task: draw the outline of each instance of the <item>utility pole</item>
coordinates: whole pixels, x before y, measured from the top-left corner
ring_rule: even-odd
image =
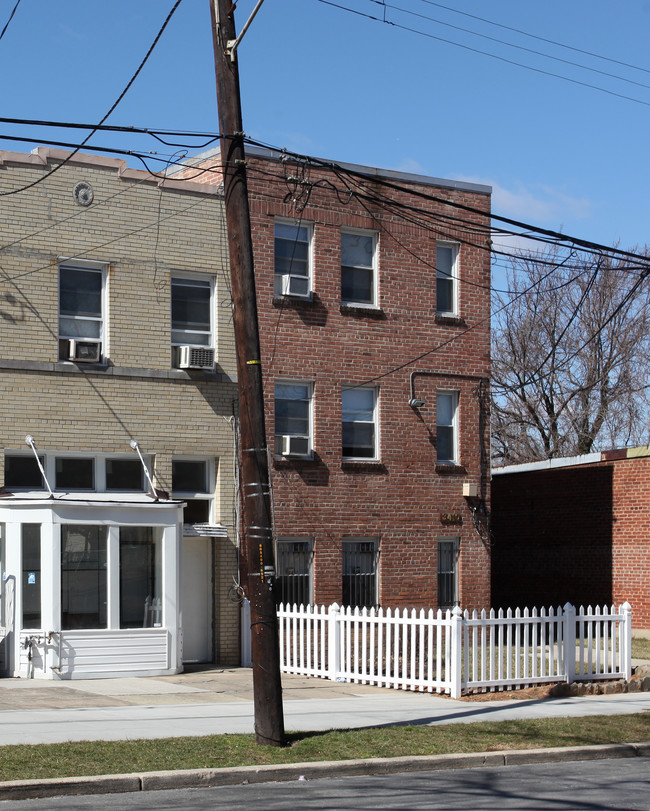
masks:
[[[285,745],[276,607],[272,589],[274,574],[270,488],[255,284],[239,81],[235,44],[234,0],[210,0],[212,20],[222,163],[233,303],[240,411],[241,476],[242,488],[242,541],[245,545],[248,573],[246,586],[251,612],[255,729],[257,743],[276,746]]]

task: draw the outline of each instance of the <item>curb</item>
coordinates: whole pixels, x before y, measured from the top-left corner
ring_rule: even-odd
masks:
[[[518,750],[441,755],[312,762],[294,764],[236,767],[228,768],[148,772],[137,774],[111,775],[0,782],[0,800],[33,799],[69,795],[118,793],[223,786],[359,775],[383,775],[407,772],[497,767],[543,763],[619,758],[650,757],[650,741],[632,744],[611,744],[577,747]]]

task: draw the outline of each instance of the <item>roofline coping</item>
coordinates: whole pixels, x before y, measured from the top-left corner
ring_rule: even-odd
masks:
[[[196,183],[191,180],[175,179],[171,177],[156,176],[145,170],[128,167],[125,159],[82,152],[75,152],[43,146],[38,146],[28,153],[0,150],[0,167],[10,164],[44,167],[50,161],[67,161],[72,165],[79,165],[102,169],[114,170],[120,179],[149,183],[167,190],[196,193],[206,196],[222,196],[222,191],[215,184]]]
[[[521,473],[555,469],[590,464],[650,457],[650,445],[631,448],[618,449],[569,457],[554,458],[535,462],[509,465],[501,467],[492,468],[491,472],[492,476],[516,473]]]
[[[486,185],[446,179],[411,173],[330,160],[318,158],[326,164],[331,163],[344,169],[375,177],[421,184],[472,192],[487,195],[491,195],[493,187]],[[263,159],[279,161],[283,158],[293,158],[291,154],[276,149],[261,147],[245,146],[245,155]],[[184,166],[168,169],[168,175],[172,176],[176,173],[193,167],[195,163],[220,155],[220,147],[216,147],[198,154],[189,159]]]

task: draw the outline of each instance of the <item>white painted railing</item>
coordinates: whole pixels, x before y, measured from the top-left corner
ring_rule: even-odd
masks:
[[[618,611],[613,607],[575,609],[570,603],[561,608],[462,612],[459,608],[446,611],[362,609],[316,606],[279,606],[278,613],[281,672],[397,688],[446,693],[458,698],[463,691],[505,689],[561,681],[566,682],[624,678],[631,677],[631,606],[625,602]],[[249,642],[242,634],[242,664],[250,664]],[[241,628],[250,628],[248,608],[245,603]]]

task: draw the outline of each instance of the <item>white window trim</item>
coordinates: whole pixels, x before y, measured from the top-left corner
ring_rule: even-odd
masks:
[[[109,332],[108,326],[109,322],[109,304],[108,287],[109,263],[92,260],[86,261],[74,258],[58,257],[57,287],[57,334],[58,340],[71,340],[60,335],[61,304],[60,299],[60,272],[62,268],[95,271],[102,273],[100,334],[99,338],[101,350],[99,363],[104,363],[109,356],[109,348],[108,344]],[[74,339],[84,341],[83,337]],[[89,341],[98,339],[85,339]]]
[[[171,463],[180,461],[191,462],[202,462],[206,463],[206,475],[207,481],[206,483],[207,491],[194,491],[172,490],[172,498],[182,500],[200,500],[209,502],[208,519],[208,523],[212,524],[216,523],[216,465],[215,458],[211,457],[184,455],[174,455]]]
[[[379,461],[380,457],[379,408],[379,387],[359,386],[349,384],[342,386],[341,394],[341,406],[342,410],[341,417],[341,430],[343,425],[343,392],[347,390],[356,389],[370,390],[374,392],[373,401],[373,414],[372,423],[374,426],[374,453],[373,457],[353,456],[342,455],[342,460],[346,462],[349,461],[355,461],[374,462]],[[368,424],[364,422],[362,424]]]
[[[188,333],[188,340],[178,341],[171,340],[171,346],[173,347],[186,345],[199,348],[215,348],[216,344],[215,307],[215,278],[212,276],[205,276],[179,271],[173,271],[170,275],[170,297],[169,301],[170,335],[174,332],[172,324],[172,286],[175,281],[183,281],[208,283],[210,287],[210,320],[209,341],[207,345],[192,342]]]
[[[90,493],[108,493],[115,494],[131,492],[146,493],[148,489],[148,483],[142,471],[142,489],[137,491],[106,489],[106,460],[111,459],[118,460],[137,461],[141,468],[140,460],[134,455],[126,453],[114,453],[100,454],[92,452],[76,451],[45,451],[38,449],[38,455],[42,460],[46,478],[54,492],[63,493],[69,492]],[[93,475],[94,487],[70,491],[66,489],[56,487],[56,458],[68,458],[91,459],[93,463]],[[34,454],[29,451],[15,450],[7,448],[4,452],[5,458],[8,456],[34,458]],[[27,487],[11,486],[11,492],[42,494],[46,488],[37,490]],[[151,475],[153,459],[153,455],[144,453],[143,457]]]
[[[454,317],[458,317],[459,313],[459,263],[460,247],[458,243],[447,241],[438,240],[436,243],[436,251],[438,247],[446,247],[452,249],[453,254],[452,261],[451,283],[452,289],[452,309],[448,311],[439,308],[437,298],[437,289],[438,273],[436,270],[436,314],[441,316]],[[448,276],[442,277],[446,280]]]
[[[453,458],[450,460],[441,460],[438,456],[438,450],[436,447],[436,463],[439,465],[457,465],[459,462],[459,406],[460,399],[458,390],[449,390],[441,389],[436,391],[436,430],[440,424],[440,427],[448,427],[447,423],[443,424],[439,423],[438,410],[438,400],[441,395],[445,396],[447,395],[452,397],[453,412],[451,425],[452,431],[452,452]]]
[[[275,228],[276,224],[282,224],[297,227],[302,227],[308,229],[308,259],[307,266],[308,292],[304,295],[294,295],[291,297],[306,300],[312,300],[314,287],[313,282],[314,248],[314,226],[312,222],[298,219],[275,217],[273,224],[273,250],[274,272],[274,297],[280,298],[283,297],[281,289],[281,279],[283,275],[275,270]]]
[[[372,237],[373,241],[372,270],[372,281],[371,302],[359,302],[352,299],[345,299],[341,296],[341,303],[346,306],[370,309],[378,309],[378,294],[379,280],[378,276],[379,238],[378,232],[368,229],[341,228],[341,235],[346,234],[353,234]],[[343,272],[342,256],[341,258],[341,275]]]
[[[302,438],[307,438],[308,442],[308,453],[301,456],[306,459],[313,457],[314,447],[314,415],[313,411],[314,407],[314,382],[308,380],[286,379],[279,379],[274,381],[274,455],[277,458],[284,458],[281,453],[277,453],[277,442],[275,442],[275,438],[285,435],[279,433],[275,424],[275,401],[276,403],[275,388],[278,385],[296,385],[307,386],[309,399],[308,406],[308,433],[305,435],[296,433],[287,435]]]

